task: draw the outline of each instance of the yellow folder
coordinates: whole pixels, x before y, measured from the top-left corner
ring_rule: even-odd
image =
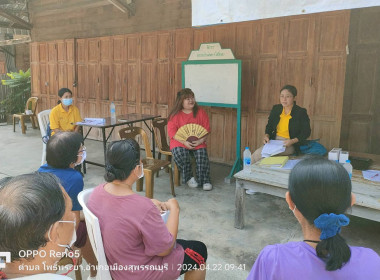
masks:
[[[269,166],[278,167],[282,167],[285,165],[289,158],[288,156],[277,156],[272,157],[268,157],[261,160],[260,165]]]

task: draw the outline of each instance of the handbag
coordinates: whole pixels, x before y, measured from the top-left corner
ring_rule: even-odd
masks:
[[[320,139],[316,139],[314,140],[306,140],[304,145],[302,145],[298,148],[300,148],[300,152],[304,154],[311,154],[324,156],[327,152],[326,148],[321,144],[319,142]]]

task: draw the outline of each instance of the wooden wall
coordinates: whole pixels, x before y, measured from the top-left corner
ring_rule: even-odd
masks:
[[[279,103],[279,91],[283,84],[293,84],[298,88],[299,94],[297,102],[300,106],[306,107],[311,118],[312,138],[321,138],[321,142],[329,148],[339,146],[347,44],[350,12],[346,11],[333,12],[237,23],[199,28],[189,28],[82,39],[71,39],[31,43],[32,94],[41,98],[41,111],[56,105],[58,88],[67,86],[74,89],[75,104],[79,107],[83,117],[101,117],[108,116],[110,101],[115,101],[117,114],[138,112],[145,113],[157,113],[166,117],[172,105],[177,91],[181,88],[181,62],[187,59],[191,50],[198,49],[201,42],[220,42],[223,48],[231,48],[237,59],[242,59],[242,147],[248,146],[255,150],[261,143],[269,112],[273,105]],[[235,156],[236,126],[236,113],[233,109],[217,108],[206,108],[211,122],[212,132],[209,143],[209,152],[211,160],[218,162],[233,163]]]
[[[136,12],[134,16],[129,16],[128,13],[124,13],[111,4],[108,0],[29,0],[28,9],[33,27],[31,34],[32,40],[41,42],[46,41],[79,38],[84,38],[146,32],[179,28],[191,27],[191,0],[136,0]]]

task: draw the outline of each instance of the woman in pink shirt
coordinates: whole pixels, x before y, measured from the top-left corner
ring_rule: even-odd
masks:
[[[178,92],[176,101],[174,107],[170,113],[168,119],[168,133],[170,140],[170,149],[173,155],[174,161],[182,172],[184,182],[186,182],[190,188],[191,187],[195,188],[202,185],[203,190],[212,190],[212,186],[210,182],[210,167],[206,147],[206,139],[210,131],[209,119],[207,113],[201,108],[200,108],[195,100],[195,96],[191,89],[185,88]],[[208,131],[208,134],[202,138],[194,141],[184,141],[176,136],[177,131],[183,126],[189,124],[196,124],[200,125]],[[190,153],[193,153],[196,161],[196,173],[197,179],[193,178],[190,157]]]
[[[186,279],[204,280],[206,272],[205,267],[207,256],[207,248],[201,241],[189,241],[177,239],[179,216],[179,206],[177,201],[173,198],[165,202],[147,198],[135,193],[132,189],[133,184],[144,175],[143,166],[140,160],[140,148],[137,142],[132,139],[111,142],[108,147],[105,178],[107,182],[97,186],[89,198],[88,207],[99,219],[105,253],[112,277],[114,280],[137,279],[169,280],[178,278],[180,274],[186,274]],[[166,226],[159,212],[164,210],[170,211]]]

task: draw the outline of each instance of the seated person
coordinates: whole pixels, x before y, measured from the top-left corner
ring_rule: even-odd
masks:
[[[189,142],[188,140],[185,141],[178,138],[176,134],[181,127],[188,124],[196,124],[200,125],[210,133],[210,127],[208,115],[202,108],[200,108],[195,100],[195,96],[191,89],[185,88],[178,92],[176,101],[174,107],[169,115],[167,128],[170,141],[170,147],[174,160],[178,167],[182,172],[182,178],[189,186],[194,188],[200,186],[207,191],[212,190],[212,186],[210,182],[210,168],[209,159],[207,154],[206,143],[207,135],[197,140]],[[193,178],[190,156],[190,151],[194,155],[196,162],[196,171],[197,179]]]
[[[58,92],[59,100],[58,105],[53,108],[50,113],[49,118],[51,133],[52,135],[60,131],[71,131],[80,132],[80,126],[75,125],[76,122],[82,121],[79,110],[75,105],[72,105],[73,101],[72,96],[72,92],[67,88],[61,88]]]
[[[161,202],[141,196],[132,190],[132,185],[140,178],[144,176],[143,168],[140,158],[140,148],[137,142],[131,139],[112,142],[108,147],[106,157],[107,161],[105,178],[108,183],[103,183],[96,187],[88,200],[88,207],[99,220],[107,262],[111,266],[115,264],[131,267],[135,266],[135,270],[111,270],[112,279],[149,279],[160,280],[177,279],[180,274],[186,274],[185,279],[205,279],[206,270],[197,268],[204,268],[207,257],[207,247],[201,242],[176,239],[178,231],[179,215],[179,206],[177,201],[173,198],[165,202]],[[170,210],[166,226],[160,214],[160,210]]]
[[[286,194],[286,200],[290,209],[294,214],[301,226],[304,238],[303,242],[292,242],[266,246],[259,255],[247,279],[252,280],[269,279],[306,279],[310,280],[329,279],[353,279],[357,280],[378,279],[380,275],[380,257],[373,250],[366,248],[349,246],[340,234],[341,227],[349,224],[349,218],[344,214],[355,202],[355,197],[352,193],[351,181],[347,172],[340,164],[321,158],[309,158],[298,163],[291,172],[289,180],[289,190]]]
[[[75,218],[71,210],[71,199],[59,184],[58,179],[53,175],[46,173],[35,173],[17,176],[6,182],[2,180],[0,187],[0,199],[1,203],[0,212],[0,252],[10,252],[11,263],[5,263],[5,268],[0,269],[0,279],[15,279],[35,280],[72,279],[55,273],[57,268],[56,264],[62,256],[65,256],[65,250],[72,245],[75,240]],[[36,250],[35,256],[26,257],[27,250]]]
[[[280,91],[280,100],[281,104],[274,105],[270,113],[265,131],[265,134],[263,138],[263,143],[265,144],[269,142],[269,140],[284,140],[285,151],[278,155],[291,155],[299,151],[299,145],[309,137],[311,133],[310,122],[306,109],[296,105],[295,101],[297,94],[297,89],[291,85],[285,85]],[[252,164],[263,158],[261,154],[263,148],[263,145],[252,154]]]
[[[73,132],[58,132],[51,137],[47,143],[46,150],[46,157],[47,163],[41,166],[38,170],[40,172],[48,172],[57,176],[60,180],[63,187],[72,200],[72,210],[75,215],[78,228],[77,231],[77,242],[75,243],[75,247],[80,248],[84,259],[90,264],[97,264],[90,242],[87,237],[87,232],[81,205],[80,205],[77,196],[83,190],[84,184],[82,175],[79,171],[75,170],[75,166],[79,166],[86,158],[86,149],[84,145],[82,145],[83,139],[79,133]],[[92,278],[96,276],[96,270],[92,269],[91,274]]]

